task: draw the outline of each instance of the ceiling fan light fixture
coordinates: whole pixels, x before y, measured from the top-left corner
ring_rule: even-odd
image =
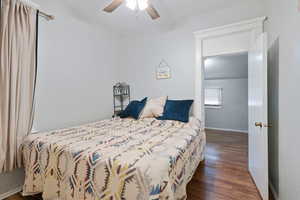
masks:
[[[138,6],[140,10],[145,10],[148,6],[148,0],[138,0]]]
[[[137,6],[137,1],[135,0],[127,0],[126,2],[126,6],[132,10],[136,10]]]
[[[121,6],[124,3],[126,3],[126,5],[129,9],[133,10],[137,14],[141,11],[145,10],[147,14],[151,17],[152,20],[156,20],[156,19],[160,18],[160,16],[158,12],[149,1],[150,0],[112,0],[112,2],[107,6],[103,9],[104,12],[111,13]]]
[[[132,10],[137,10],[137,9],[141,10],[145,10],[148,6],[148,0],[126,0],[126,6]]]

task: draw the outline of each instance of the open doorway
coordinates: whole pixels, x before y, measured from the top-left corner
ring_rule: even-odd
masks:
[[[225,55],[206,57],[204,60],[204,72],[205,118],[205,124],[207,129],[214,130],[218,130],[232,132],[248,133],[248,54],[247,52],[241,53]]]
[[[209,122],[205,119],[210,114],[206,114],[207,109],[205,105],[205,97],[209,95],[215,95],[219,98],[214,100],[218,107],[222,107],[224,92],[222,88],[215,87],[216,90],[209,90],[205,96],[205,84],[207,77],[205,77],[205,64],[210,62],[208,58],[233,54],[239,54],[244,52],[248,52],[248,125],[248,134],[241,134],[248,137],[248,141],[246,144],[248,148],[248,171],[254,181],[259,192],[263,200],[268,200],[268,129],[271,125],[268,122],[268,113],[267,63],[267,33],[264,32],[264,22],[267,17],[262,17],[254,19],[227,25],[208,29],[195,32],[196,59],[195,72],[195,99],[193,112],[195,117],[199,118],[206,128],[210,126],[204,123]],[[217,138],[213,138],[213,142],[217,141],[222,142],[229,142],[233,140],[230,138],[221,140],[218,136]],[[232,113],[221,118],[234,118],[236,114]],[[222,153],[218,155],[224,155]]]

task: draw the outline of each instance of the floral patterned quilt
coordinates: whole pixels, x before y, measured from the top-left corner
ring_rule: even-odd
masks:
[[[154,119],[135,120],[131,119],[117,119],[105,120],[76,127],[31,135],[26,138],[22,146],[26,176],[23,188],[23,195],[29,195],[43,193],[43,200],[124,200],[179,200],[186,199],[186,186],[191,179],[200,162],[204,159],[205,135],[198,120],[192,118],[188,124],[174,121],[161,121]]]

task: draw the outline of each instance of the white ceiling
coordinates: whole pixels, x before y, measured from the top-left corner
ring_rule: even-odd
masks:
[[[214,11],[223,8],[236,5],[235,4],[254,0],[149,0],[159,12],[162,17],[154,22],[144,11],[137,14],[128,8],[124,4],[112,13],[106,13],[101,10],[112,1],[110,0],[60,0],[60,3],[63,4],[65,8],[69,9],[73,16],[90,22],[91,23],[98,23],[108,27],[113,30],[117,31],[121,34],[127,34],[132,32],[137,33],[141,33],[153,30],[161,30],[181,23],[190,17],[201,14]]]

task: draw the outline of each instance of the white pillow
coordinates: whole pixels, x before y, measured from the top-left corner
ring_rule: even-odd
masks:
[[[144,109],[143,110],[140,118],[148,118],[159,117],[163,115],[164,107],[167,99],[167,95],[166,97],[152,98],[148,100],[146,104]]]

